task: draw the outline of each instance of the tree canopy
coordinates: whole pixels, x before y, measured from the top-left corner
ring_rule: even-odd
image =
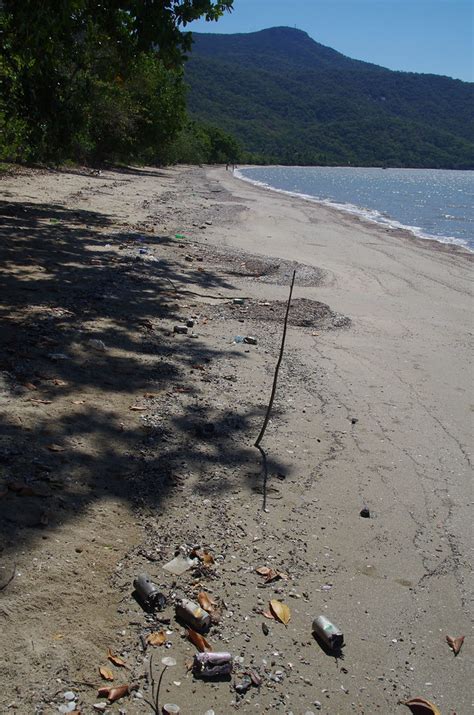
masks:
[[[0,69],[3,87],[0,109],[0,121],[3,132],[1,151],[3,158],[26,160],[75,159],[125,159],[133,157],[159,161],[166,153],[170,144],[186,124],[185,93],[182,70],[183,62],[191,47],[191,33],[186,31],[187,24],[201,17],[211,22],[232,9],[233,0],[41,0],[4,0],[0,12],[0,19],[3,41],[0,57]]]

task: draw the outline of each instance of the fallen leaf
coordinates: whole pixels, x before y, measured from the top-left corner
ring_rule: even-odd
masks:
[[[60,445],[56,444],[52,443],[54,444],[47,445],[47,449],[54,452],[60,452],[65,451],[65,447],[64,447]]]
[[[107,655],[108,660],[109,660],[115,665],[119,667],[123,667],[127,668],[128,667],[124,660],[118,656],[114,655],[111,650],[112,649],[108,648]]]
[[[448,635],[447,634],[446,639],[446,640],[449,646],[452,650],[455,656],[459,653],[463,644],[464,640],[465,637],[463,636],[456,637],[454,638]]]
[[[189,659],[185,661],[185,666],[187,671],[189,672],[193,667],[194,661],[193,659]]]
[[[166,635],[163,630],[159,632],[153,632],[148,635],[146,639],[147,643],[154,646],[160,646],[164,644],[167,640]]]
[[[203,591],[200,591],[197,597],[199,604],[203,609],[209,613],[212,613],[215,609],[216,603],[209,598],[208,594]]]
[[[276,618],[286,626],[289,622],[291,617],[290,608],[285,604],[277,600],[271,600],[269,606],[270,604],[270,609]]]
[[[133,405],[128,408],[132,411],[144,411],[148,409],[148,408],[144,406],[134,405]]]
[[[203,652],[207,652],[212,651],[212,647],[204,637],[200,634],[189,628],[187,632],[187,636],[190,641],[197,647],[199,651]]]
[[[22,383],[22,386],[31,391],[35,391],[38,389],[37,386],[30,382],[25,382],[27,383]]]
[[[266,618],[268,619],[275,620],[275,617],[273,613],[269,611],[262,611],[262,615]]]
[[[263,566],[256,569],[256,573],[265,577],[265,582],[268,583],[274,580],[281,579],[288,580],[288,575],[278,570],[271,568]]]
[[[24,483],[15,482],[11,482],[7,484],[7,488],[11,491],[21,496],[39,496],[37,492],[33,488],[28,485]]]
[[[129,694],[130,692],[130,686],[126,685],[111,687],[103,687],[98,690],[98,697],[103,697],[108,698],[110,703],[114,702]]]
[[[416,697],[402,703],[408,706],[414,715],[441,715],[440,711],[434,704],[427,700],[420,697]]]
[[[193,556],[197,556],[198,559],[206,566],[212,565],[214,562],[214,558],[212,554],[208,552],[203,550],[200,550],[194,549],[191,555]]]
[[[102,678],[109,681],[113,681],[114,680],[114,676],[111,670],[107,668],[101,666],[100,668],[99,666],[99,672]]]
[[[257,687],[260,687],[262,683],[262,679],[260,675],[254,670],[248,670],[247,673],[251,679],[253,684]]]

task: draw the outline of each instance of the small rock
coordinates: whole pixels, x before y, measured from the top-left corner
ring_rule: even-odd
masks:
[[[188,319],[186,323],[187,327],[191,327],[190,328],[194,327],[194,319]]]
[[[90,347],[95,350],[101,352],[105,351],[106,349],[105,343],[101,340],[97,339],[90,339],[88,342],[89,347]]]
[[[175,333],[181,334],[185,334],[188,332],[188,328],[186,325],[182,324],[178,324],[174,326],[173,331]]]
[[[360,514],[360,516],[364,518],[370,518],[370,511],[368,507],[366,506],[365,506],[361,509]]]

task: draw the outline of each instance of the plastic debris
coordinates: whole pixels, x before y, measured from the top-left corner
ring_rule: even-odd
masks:
[[[195,558],[186,557],[181,555],[179,555],[167,563],[163,565],[163,569],[174,575],[179,576],[186,572],[188,570],[198,565],[198,560]]]

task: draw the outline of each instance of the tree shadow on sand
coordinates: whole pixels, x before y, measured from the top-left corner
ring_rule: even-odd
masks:
[[[183,395],[201,394],[198,366],[210,366],[218,360],[245,360],[246,355],[232,347],[209,349],[200,339],[173,335],[172,324],[186,317],[193,296],[206,296],[211,300],[224,298],[216,292],[232,291],[234,285],[214,271],[180,260],[179,250],[168,251],[171,238],[117,230],[104,215],[94,211],[70,210],[56,204],[6,203],[0,206],[0,265],[1,287],[0,328],[2,339],[0,370],[0,546],[19,550],[56,526],[76,517],[94,501],[113,496],[130,503],[155,509],[182,478],[176,468],[177,463],[202,475],[197,488],[203,493],[219,493],[235,487],[239,468],[249,464],[259,471],[259,456],[248,437],[256,418],[261,418],[262,407],[237,408],[231,412],[196,403],[191,410],[182,403]],[[215,478],[216,468],[229,467],[229,478]],[[205,311],[205,304],[197,302],[192,311]],[[282,466],[269,460],[268,468],[278,471]],[[250,489],[259,478],[248,475]]]

